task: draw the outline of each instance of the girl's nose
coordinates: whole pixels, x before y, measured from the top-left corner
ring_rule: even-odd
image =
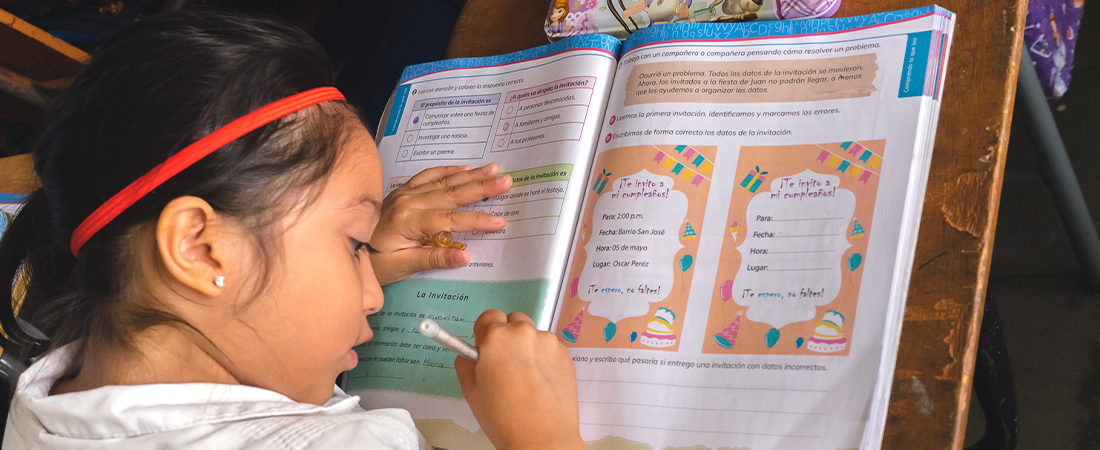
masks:
[[[363,281],[363,308],[366,315],[370,315],[376,313],[382,308],[384,301],[382,290],[380,285],[374,273],[372,266],[368,263],[361,266],[364,272],[361,277]]]

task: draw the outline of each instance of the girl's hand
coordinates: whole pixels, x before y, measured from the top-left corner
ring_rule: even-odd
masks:
[[[474,363],[462,357],[456,357],[455,366],[463,394],[486,435],[497,449],[582,449],[586,447],[579,434],[579,412],[576,376],[570,353],[552,333],[537,330],[529,317],[516,311],[506,316],[499,310],[488,310],[477,319],[474,326],[474,335],[480,358]]]
[[[456,233],[471,231],[495,231],[505,227],[505,219],[484,212],[455,210],[472,202],[501,194],[511,187],[512,179],[509,175],[499,176],[497,164],[491,163],[483,167],[471,169],[467,166],[444,166],[427,169],[412,177],[407,183],[391,192],[383,201],[380,220],[370,240],[371,246],[379,252],[370,254],[371,263],[379,283],[384,285],[405,279],[422,270],[463,267],[470,262],[470,256],[466,251],[452,248],[425,247],[422,238],[444,231]]]

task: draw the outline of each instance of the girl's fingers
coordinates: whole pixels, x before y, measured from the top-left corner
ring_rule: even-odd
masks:
[[[510,313],[507,315],[508,323],[526,323],[534,327],[535,325],[532,319],[524,313],[517,311]]]
[[[459,172],[466,171],[471,168],[467,165],[461,166],[441,166],[429,168],[418,173],[408,180],[403,187],[410,190],[431,182],[441,179]]]
[[[443,191],[430,191],[411,194],[416,196],[414,206],[420,209],[455,209],[483,199],[496,196],[508,190],[512,184],[512,179],[510,175],[503,175],[496,178],[453,186]]]
[[[433,247],[423,247],[425,248],[409,249],[401,252],[403,258],[407,259],[407,264],[415,268],[414,272],[418,272],[426,270],[445,269],[462,267],[469,263],[470,259],[468,252],[461,250],[451,248]]]
[[[448,231],[455,233],[474,231],[495,231],[504,227],[506,222],[503,218],[486,213],[477,211],[451,210],[437,210],[425,211],[425,213],[415,226],[424,236],[432,235],[441,231]]]
[[[454,367],[460,384],[460,388],[465,398],[469,398],[475,391],[477,384],[475,369],[475,363],[461,356],[456,356],[454,363]]]
[[[494,325],[500,325],[507,322],[507,316],[502,311],[495,309],[490,309],[482,313],[475,322],[473,329],[475,341],[475,345],[481,345],[484,341],[489,328]]]
[[[482,167],[459,171],[435,179],[429,182],[418,185],[408,191],[411,193],[423,193],[435,191],[441,191],[446,192],[469,183],[494,179],[498,172],[498,167],[494,162]]]

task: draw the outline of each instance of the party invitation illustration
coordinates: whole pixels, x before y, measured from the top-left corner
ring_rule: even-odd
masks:
[[[724,235],[703,348],[703,353],[831,355],[848,355],[869,234],[873,229],[873,214],[885,144],[884,140],[802,145],[742,147],[737,169],[738,185],[733,192],[727,220],[728,230]]]
[[[566,279],[569,285],[563,290],[558,333],[569,345],[579,347],[677,349],[698,247],[698,240],[713,169],[716,147],[684,145],[646,145],[611,149],[597,156],[583,211],[575,252]]]

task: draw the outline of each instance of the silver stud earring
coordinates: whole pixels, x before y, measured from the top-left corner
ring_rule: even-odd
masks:
[[[214,282],[215,286],[220,287],[218,288],[224,287],[225,283],[225,277],[223,276],[216,276]]]

